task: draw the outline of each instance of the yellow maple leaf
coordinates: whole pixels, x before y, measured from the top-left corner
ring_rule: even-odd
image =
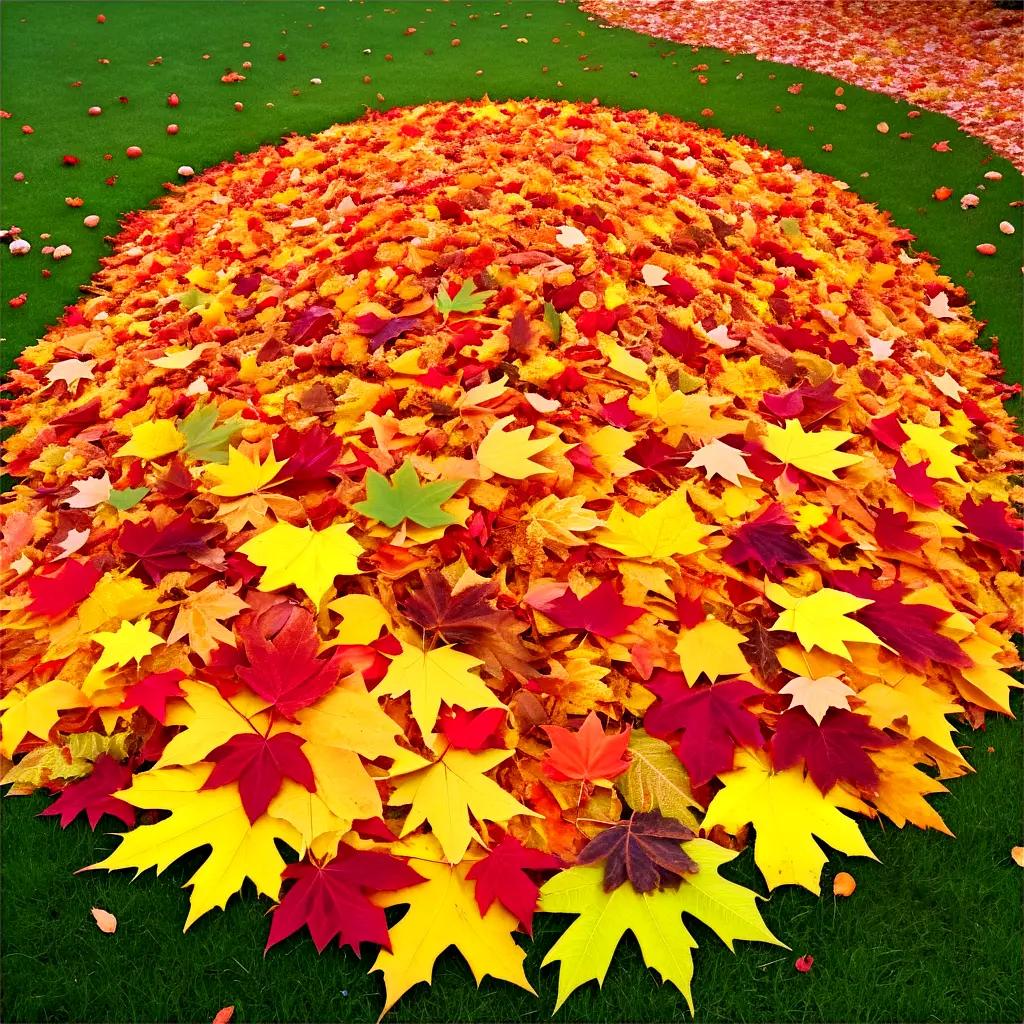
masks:
[[[186,438],[177,428],[174,421],[169,419],[159,419],[144,422],[133,427],[130,439],[116,452],[115,456],[133,456],[148,460],[154,460],[182,449],[186,442]]]
[[[467,859],[455,865],[446,863],[432,837],[423,836],[395,845],[391,852],[410,858],[409,864],[426,881],[397,891],[374,894],[373,900],[377,905],[388,907],[407,904],[410,908],[403,918],[389,930],[391,950],[381,950],[371,970],[382,972],[386,988],[386,998],[382,1018],[404,993],[420,982],[431,983],[435,959],[453,945],[466,960],[478,984],[487,975],[515,984],[533,993],[523,969],[525,952],[512,938],[519,922],[497,901],[482,916],[475,896],[475,884],[466,876],[475,861]]]
[[[816,647],[852,662],[846,642],[868,643],[885,646],[879,638],[866,626],[848,617],[851,613],[871,605],[872,601],[829,588],[823,588],[805,597],[795,597],[779,584],[767,581],[765,585],[765,595],[784,609],[770,630],[785,630],[795,633],[800,644],[809,651]]]
[[[394,697],[409,694],[413,716],[424,738],[430,735],[436,722],[442,701],[451,706],[458,706],[467,710],[489,707],[503,707],[502,703],[475,672],[483,662],[450,646],[444,646],[426,650],[403,642],[401,651],[391,662],[385,675],[374,691],[375,697],[386,695]]]
[[[786,420],[785,429],[770,423],[766,425],[765,449],[781,461],[806,473],[837,481],[835,470],[853,465],[861,461],[862,457],[835,450],[855,436],[852,432],[826,429],[807,432],[797,419]]]
[[[116,632],[97,632],[91,638],[103,648],[103,653],[93,666],[93,671],[98,672],[114,666],[123,666],[133,660],[139,663],[156,647],[164,643],[164,639],[150,630],[150,620],[145,617],[134,623],[123,621]]]
[[[550,493],[528,508],[525,518],[527,536],[532,542],[548,547],[563,558],[566,549],[586,543],[577,534],[587,532],[599,526],[601,521],[597,514],[584,507],[585,497],[581,495],[572,495],[562,498]]]
[[[731,676],[746,673],[751,669],[739,646],[746,641],[746,636],[740,631],[712,617],[691,628],[681,632],[678,637],[675,650],[679,656],[682,670],[688,684],[693,686],[703,673],[712,683],[722,676]]]
[[[201,591],[192,592],[180,605],[166,643],[173,643],[187,636],[190,648],[207,664],[214,649],[221,644],[236,647],[234,632],[222,624],[225,620],[235,617],[247,607],[246,603],[224,585],[214,582]]]
[[[353,575],[361,573],[356,561],[364,551],[356,540],[348,535],[352,523],[336,523],[318,532],[311,526],[297,527],[289,523],[280,522],[241,545],[239,551],[256,564],[266,569],[260,581],[259,590],[274,591],[293,584],[302,591],[318,606],[338,575]]]
[[[515,416],[509,415],[496,421],[478,446],[476,457],[480,465],[494,473],[510,479],[521,480],[536,474],[544,474],[553,472],[539,463],[532,461],[532,457],[550,447],[556,439],[553,433],[535,440],[529,439],[533,428],[529,426],[506,430],[507,426],[515,421]]]
[[[0,754],[7,758],[13,757],[14,751],[28,733],[44,741],[50,730],[56,723],[62,710],[89,706],[89,702],[76,685],[60,680],[52,680],[27,692],[16,689],[7,694],[0,702],[0,732]]]
[[[235,447],[230,447],[228,454],[228,465],[209,464],[205,468],[206,475],[216,483],[209,490],[211,494],[227,497],[237,497],[255,493],[277,477],[281,469],[286,463],[275,458],[272,451],[262,463],[257,455],[251,459],[244,455]]]
[[[945,716],[959,713],[963,710],[940,691],[930,688],[921,677],[909,673],[893,685],[883,682],[874,683],[858,692],[856,696],[863,701],[873,726],[879,729],[893,728],[913,739],[926,739],[933,743],[962,765],[966,764],[953,738],[954,729]],[[895,724],[905,719],[906,725]]]
[[[427,821],[448,861],[454,864],[462,860],[473,839],[485,843],[471,822],[470,814],[479,822],[488,821],[505,823],[517,815],[541,816],[529,810],[486,774],[512,755],[511,750],[485,750],[478,752],[448,747],[439,760],[431,763],[405,750],[391,770],[390,777],[397,782],[388,802],[390,806],[410,805],[401,834],[403,838]]]
[[[915,767],[915,761],[920,759],[913,744],[903,744],[871,752],[871,759],[879,773],[876,790],[871,799],[875,807],[901,829],[909,822],[920,828],[932,828],[949,835],[953,834],[936,810],[928,804],[924,796],[949,792],[941,783]]]
[[[700,868],[679,885],[641,894],[629,883],[608,892],[604,886],[604,868],[599,865],[575,866],[553,876],[541,889],[539,908],[542,912],[579,914],[547,953],[542,965],[560,964],[555,1011],[575,989],[591,980],[603,981],[618,945],[628,930],[633,933],[646,964],[681,991],[692,1011],[691,983],[693,972],[692,950],[698,945],[683,923],[683,914],[691,915],[715,932],[731,950],[736,940],[757,941],[782,945],[764,923],[756,906],[757,894],[721,876],[718,869],[738,855],[702,838],[685,843],[685,852]]]
[[[926,475],[933,479],[946,479],[963,483],[957,468],[967,460],[954,454],[956,443],[947,439],[941,428],[922,425],[911,421],[901,421],[900,424],[908,438],[901,448],[903,454],[914,463],[924,460],[928,461]]]
[[[597,542],[631,558],[657,560],[693,554],[707,547],[701,541],[706,536],[717,531],[717,527],[707,526],[697,520],[687,498],[686,488],[675,492],[656,506],[649,508],[639,516],[634,515],[615,503],[604,526],[596,536]]]
[[[837,785],[824,796],[799,765],[781,772],[773,772],[767,762],[750,751],[738,749],[735,756],[735,770],[719,775],[724,787],[709,804],[702,826],[707,831],[718,824],[731,834],[750,822],[755,828],[754,860],[771,890],[785,884],[799,885],[820,896],[820,874],[827,858],[815,840],[815,836],[835,849],[850,856],[874,857],[854,820],[841,813],[840,808],[864,813],[868,811],[864,804]]]
[[[265,814],[251,824],[242,804],[236,783],[204,791],[202,787],[213,768],[204,766],[157,768],[135,775],[131,787],[115,796],[137,808],[171,811],[168,817],[154,824],[144,825],[121,835],[121,844],[108,857],[84,870],[135,868],[138,873],[154,866],[158,874],[179,858],[202,846],[210,846],[209,856],[185,885],[193,886],[185,930],[199,918],[214,907],[224,908],[228,900],[249,878],[260,892],[275,900],[278,896],[285,862],[274,841],[281,840],[298,852],[303,844],[294,826]]]
[[[393,626],[390,614],[381,602],[374,596],[363,594],[347,594],[329,603],[328,608],[342,615],[342,620],[334,637],[334,644],[367,645],[379,639],[382,628],[390,632]]]

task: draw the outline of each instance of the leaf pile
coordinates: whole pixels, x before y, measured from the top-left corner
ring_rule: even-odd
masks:
[[[1020,168],[1024,166],[1024,118],[1020,100],[1024,87],[1024,67],[1020,59],[1021,14],[1010,5],[966,0],[934,0],[926,4],[892,0],[842,0],[826,4],[811,0],[762,0],[754,6],[744,0],[655,0],[642,4],[612,0],[584,0],[581,8],[616,25],[690,45],[754,54],[761,59],[815,70],[953,117],[965,130],[981,138]]]
[[[453,944],[474,971],[530,988],[515,932],[530,932],[535,911],[577,915],[547,958],[560,963],[559,1000],[605,971],[624,932],[633,932],[649,964],[690,998],[692,914],[725,940],[772,940],[749,892],[717,873],[755,830],[754,856],[767,882],[818,890],[825,844],[849,854],[872,856],[852,814],[946,830],[925,798],[968,769],[953,738],[956,722],[1008,710],[1021,531],[1011,475],[1019,454],[993,355],[977,349],[967,296],[906,246],[911,237],[843,187],[774,153],[654,114],[543,102],[482,103],[400,109],[236,158],[130,219],[86,298],[18,362],[6,411],[8,470],[19,479],[0,509],[5,648],[0,751],[12,793],[50,788],[62,823],[111,815],[130,829],[100,868],[161,869],[198,846],[208,850],[193,878],[186,927],[251,881],[276,903],[268,945],[306,928],[316,945],[377,946],[389,1007]],[[383,907],[409,906],[389,929]]]

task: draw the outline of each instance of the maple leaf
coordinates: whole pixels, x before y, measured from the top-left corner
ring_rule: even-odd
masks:
[[[132,508],[150,493],[150,489],[146,487],[139,487],[135,488],[111,489],[107,497],[107,503],[120,511],[126,511]]]
[[[219,644],[235,647],[235,636],[231,630],[223,626],[222,622],[234,617],[247,608],[246,602],[222,584],[214,582],[201,591],[193,592],[180,604],[173,624],[167,638],[167,643],[173,643],[187,636],[189,646],[205,663],[209,663],[211,654]]]
[[[69,783],[53,803],[41,812],[41,816],[59,816],[61,827],[66,828],[80,814],[85,813],[91,829],[95,829],[103,815],[113,816],[130,828],[135,825],[135,808],[112,795],[130,785],[133,775],[131,766],[120,763],[107,754],[101,754],[93,763],[91,772],[87,777]]]
[[[845,591],[870,602],[855,614],[863,624],[876,633],[880,641],[899,653],[912,664],[925,667],[930,660],[963,668],[970,666],[971,659],[954,640],[939,633],[937,627],[951,615],[942,609],[919,603],[907,603],[902,600],[909,592],[903,584],[895,583],[877,590],[868,575],[852,573],[833,573],[833,580]]]
[[[426,880],[406,863],[384,852],[355,849],[341,842],[335,856],[324,864],[306,860],[288,865],[282,873],[283,882],[290,884],[273,910],[266,950],[307,926],[319,954],[336,936],[339,948],[350,947],[359,957],[363,942],[391,949],[384,910],[369,900],[370,894],[408,888]]]
[[[431,982],[435,960],[448,948],[454,946],[467,962],[478,984],[488,975],[514,984],[533,993],[523,970],[524,952],[513,939],[516,918],[501,905],[493,906],[484,916],[479,911],[472,882],[466,877],[472,865],[468,860],[455,864],[446,863],[437,850],[437,844],[429,837],[421,837],[416,845],[408,843],[395,850],[410,857],[410,866],[426,881],[398,891],[375,895],[374,902],[387,907],[408,904],[409,911],[390,931],[391,948],[380,952],[371,970],[382,972],[387,993],[382,1017],[406,991],[421,982]]]
[[[631,558],[658,560],[694,554],[704,549],[703,538],[716,531],[716,527],[704,525],[697,520],[687,499],[687,491],[682,488],[636,517],[617,504],[613,505],[607,521],[596,537],[598,543]]]
[[[585,630],[599,636],[610,638],[621,636],[644,612],[643,608],[626,605],[611,580],[606,580],[582,598],[578,598],[568,587],[558,597],[552,598],[545,593],[528,594],[525,599],[527,604],[535,608],[558,625],[568,629]]]
[[[500,700],[474,672],[483,662],[448,645],[426,650],[403,643],[401,651],[391,662],[384,677],[374,690],[375,696],[385,695],[395,697],[409,694],[413,716],[424,738],[431,734],[435,726],[442,701],[450,707],[458,706],[470,710],[487,707],[502,707]]]
[[[709,480],[719,476],[736,486],[741,486],[740,476],[756,480],[756,475],[752,473],[741,452],[716,438],[697,450],[686,464],[686,468],[703,468]]]
[[[485,308],[486,300],[497,292],[490,290],[476,291],[472,280],[464,280],[456,295],[451,296],[447,288],[443,287],[438,291],[435,301],[436,308],[446,321],[451,313],[468,313],[480,311]]]
[[[100,573],[91,562],[68,560],[54,573],[34,576],[29,580],[28,585],[32,600],[28,607],[29,612],[49,618],[61,617],[80,604],[95,588],[101,577]]]
[[[490,748],[504,748],[505,744],[498,733],[507,720],[507,710],[503,707],[485,709],[475,713],[459,708],[453,709],[439,717],[441,731],[448,742],[455,748],[474,751]]]
[[[475,898],[482,918],[496,900],[518,920],[528,935],[532,936],[533,919],[540,888],[527,872],[550,872],[561,867],[561,863],[557,857],[539,850],[524,847],[518,839],[506,833],[498,844],[481,860],[474,863],[466,874],[467,880],[475,882]]]
[[[968,496],[960,506],[960,517],[969,531],[983,543],[1002,551],[1015,552],[1024,549],[1024,532],[1019,519],[1013,522],[1008,518],[1009,507],[990,498],[983,498],[979,503]]]
[[[481,658],[489,674],[501,677],[506,669],[521,678],[533,672],[530,663],[534,655],[522,642],[519,635],[525,631],[527,624],[519,620],[511,610],[495,608],[493,602],[498,592],[497,583],[490,581],[455,587],[438,571],[429,571],[422,574],[423,588],[409,592],[398,604],[404,615],[422,631],[425,643],[441,637],[450,644],[459,644]]]
[[[342,673],[346,656],[344,650],[337,650],[327,658],[317,657],[320,645],[313,618],[305,609],[293,607],[284,623],[277,629],[273,609],[239,626],[239,633],[248,665],[238,665],[235,673],[252,691],[270,703],[286,718],[293,720],[297,712],[313,704],[335,687]]]
[[[811,563],[813,558],[800,541],[792,535],[793,525],[781,505],[771,504],[754,519],[744,524],[731,533],[731,543],[722,556],[729,565],[738,566],[748,561],[763,568],[775,581],[782,578],[781,568]]]
[[[223,464],[227,463],[230,442],[243,428],[245,421],[240,417],[232,417],[218,426],[219,409],[217,405],[212,403],[197,405],[189,415],[177,422],[177,427],[184,439],[184,452],[199,462]]]
[[[577,857],[577,863],[584,866],[604,860],[604,888],[609,893],[628,880],[637,893],[646,893],[677,884],[687,875],[696,873],[700,868],[680,846],[681,842],[695,839],[695,834],[690,828],[655,811],[634,813],[629,820],[612,825],[590,841]]]
[[[471,823],[470,814],[479,822],[490,821],[505,825],[514,816],[534,814],[486,774],[511,756],[510,750],[490,750],[477,752],[448,748],[439,759],[431,763],[411,753],[398,759],[389,776],[396,784],[388,802],[389,806],[411,805],[400,835],[404,837],[424,823],[428,823],[446,858],[453,864],[463,860],[472,841],[483,841]]]
[[[823,676],[816,678],[801,676],[789,680],[778,692],[791,697],[790,709],[803,708],[819,726],[827,711],[832,708],[850,711],[849,698],[858,694],[835,676]]]
[[[543,762],[544,772],[558,781],[573,780],[605,782],[615,778],[628,769],[629,761],[625,756],[630,736],[630,726],[618,734],[606,735],[595,712],[591,711],[576,732],[559,726],[543,726],[552,744]]]
[[[278,522],[242,545],[238,550],[251,561],[265,569],[258,588],[263,591],[274,591],[290,585],[297,586],[317,607],[330,589],[338,575],[354,575],[360,573],[357,561],[364,551],[358,542],[347,534],[353,523],[335,523],[320,531],[310,526],[298,527],[286,522]]]
[[[655,810],[692,828],[699,827],[692,810],[701,808],[692,795],[690,779],[669,744],[634,727],[631,731],[629,745],[630,765],[627,771],[617,779],[615,785],[623,800],[633,811],[644,812]]]
[[[871,726],[867,718],[849,711],[831,708],[819,724],[809,715],[799,710],[787,712],[780,717],[770,744],[772,762],[777,771],[805,762],[809,776],[825,795],[841,780],[870,792],[877,781],[877,773],[866,749],[878,750],[891,745],[896,741]]]
[[[138,559],[138,565],[155,584],[169,573],[179,571],[192,571],[197,564],[208,564],[217,553],[208,547],[209,540],[219,531],[217,527],[198,523],[187,510],[161,529],[150,523],[125,523],[118,538],[118,544],[124,552]]]
[[[725,787],[711,800],[701,827],[708,831],[718,825],[733,835],[745,824],[752,823],[757,833],[753,858],[771,890],[785,883],[799,885],[820,896],[820,875],[827,858],[815,841],[816,837],[847,856],[864,856],[876,859],[852,819],[842,814],[840,809],[864,812],[864,804],[837,786],[826,795],[797,767],[775,772],[758,755],[740,750],[736,757],[736,769],[720,777]]]
[[[703,673],[712,683],[723,675],[738,675],[749,671],[750,667],[741,649],[741,645],[747,640],[744,633],[713,618],[709,618],[689,629],[682,631],[678,636],[675,650],[679,657],[683,674],[691,685],[695,684]]]
[[[297,734],[284,732],[267,737],[254,733],[244,733],[236,736],[210,752],[209,757],[214,763],[214,767],[202,788],[207,791],[237,782],[242,804],[251,824],[263,815],[287,777],[298,783],[311,793],[317,791],[310,763],[302,751],[303,738]]]
[[[687,854],[700,869],[677,887],[642,894],[626,884],[608,893],[603,886],[604,871],[598,866],[577,866],[556,875],[541,888],[540,911],[580,915],[548,951],[541,966],[560,963],[556,1011],[573,991],[590,980],[603,980],[625,931],[633,932],[646,964],[681,991],[692,1011],[691,981],[693,972],[692,951],[697,944],[682,922],[682,914],[689,914],[715,932],[731,950],[736,940],[758,941],[782,945],[768,930],[758,912],[754,893],[720,876],[719,869],[737,855],[702,838],[687,843]]]
[[[75,492],[73,496],[65,500],[64,504],[69,508],[78,509],[92,508],[106,501],[111,491],[111,483],[109,472],[105,472],[99,477],[75,481],[71,484]]]
[[[868,607],[873,602],[830,588],[823,588],[805,597],[794,597],[782,586],[768,581],[765,585],[765,594],[771,601],[784,609],[772,627],[772,631],[783,630],[795,633],[801,645],[809,651],[816,647],[852,662],[852,657],[845,642],[881,644],[881,640],[866,626],[850,618],[849,614]]]
[[[277,460],[271,452],[262,463],[257,454],[253,459],[243,455],[237,448],[231,447],[228,452],[228,460],[226,465],[210,464],[205,467],[206,474],[215,484],[209,488],[210,493],[224,497],[237,497],[255,493],[277,478],[285,464]]]
[[[136,775],[130,788],[115,795],[136,808],[167,810],[171,815],[157,823],[141,826],[121,836],[121,843],[107,858],[82,870],[135,868],[137,873],[154,866],[158,874],[176,860],[200,846],[210,845],[210,855],[186,883],[193,887],[185,929],[214,907],[225,907],[230,896],[239,890],[248,877],[255,885],[258,891],[276,900],[285,863],[274,841],[280,840],[298,851],[301,839],[292,825],[265,815],[252,825],[246,815],[236,786],[207,790],[202,788],[209,771],[203,766],[152,769]]]
[[[871,754],[878,773],[878,784],[870,799],[874,806],[901,829],[909,822],[920,828],[932,828],[951,836],[953,834],[940,816],[923,798],[928,795],[946,793],[947,789],[938,781],[915,767],[915,762],[922,759],[912,743],[903,743]]]
[[[139,663],[156,647],[164,643],[164,639],[150,630],[150,618],[142,618],[136,623],[122,621],[117,631],[113,632],[106,631],[94,633],[91,639],[102,647],[103,652],[93,666],[93,670],[97,672],[109,667],[126,665],[133,660]]]
[[[302,432],[288,426],[273,438],[273,454],[280,460],[287,462],[288,477],[287,482],[294,484],[323,480],[338,459],[344,447],[342,439],[324,428],[321,424],[316,423]]]
[[[491,472],[510,479],[521,480],[537,474],[548,474],[553,471],[532,460],[534,456],[549,448],[558,439],[554,433],[535,440],[530,439],[533,428],[529,426],[506,430],[509,424],[515,422],[515,416],[510,415],[499,419],[493,424],[478,446],[476,456],[477,462]]]
[[[584,507],[585,497],[581,495],[562,497],[550,494],[530,506],[525,515],[527,537],[532,541],[548,548],[557,555],[564,558],[568,549],[586,543],[576,534],[588,532],[602,524],[596,513]]]
[[[391,527],[396,527],[405,519],[427,528],[449,525],[457,520],[441,508],[442,503],[451,498],[460,488],[462,481],[444,481],[422,484],[410,460],[406,460],[390,479],[370,469],[366,476],[367,499],[352,506],[358,511]]]
[[[128,709],[135,707],[141,707],[163,725],[166,717],[166,705],[168,700],[184,697],[185,693],[179,685],[185,674],[181,669],[175,669],[148,675],[139,682],[126,688],[121,707]]]
[[[737,749],[742,747],[761,748],[765,743],[758,716],[746,707],[748,701],[765,697],[764,692],[745,680],[730,680],[713,686],[688,688],[679,674],[658,670],[646,685],[658,699],[646,712],[643,726],[655,736],[666,737],[679,734],[676,752],[694,785],[702,786],[721,773],[732,770]]]
[[[837,451],[838,447],[855,437],[852,432],[823,429],[807,433],[798,419],[788,419],[783,429],[771,423],[766,424],[765,449],[781,461],[806,473],[822,477],[829,480],[837,480],[835,470],[853,465],[862,461],[861,457]]]
[[[158,419],[144,422],[132,428],[131,438],[114,453],[116,457],[137,457],[147,461],[153,461],[183,449],[187,439],[177,428],[172,420]]]
[[[948,439],[944,434],[942,428],[928,426],[910,421],[900,421],[900,425],[907,436],[907,440],[903,444],[902,451],[905,456],[917,456],[914,462],[927,461],[926,474],[931,479],[945,479],[963,483],[963,478],[959,475],[958,468],[967,461],[953,452],[958,443]]]

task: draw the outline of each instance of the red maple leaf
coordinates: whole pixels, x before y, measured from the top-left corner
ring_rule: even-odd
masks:
[[[901,490],[919,504],[932,509],[939,509],[943,503],[935,488],[935,482],[927,475],[928,461],[908,465],[902,458],[898,458],[893,468],[894,478],[897,485]]]
[[[592,781],[613,779],[628,769],[629,761],[624,758],[632,728],[628,727],[622,732],[607,737],[595,712],[591,712],[576,733],[560,726],[543,726],[552,744],[543,763],[544,772],[557,781],[573,780]]]
[[[644,728],[653,735],[660,737],[679,735],[675,752],[686,769],[694,786],[702,786],[716,776],[733,768],[736,747],[762,748],[765,743],[758,717],[744,705],[753,698],[764,698],[766,694],[746,680],[730,680],[708,686],[688,687],[682,674],[658,670],[646,685],[658,698],[645,714]]]
[[[243,649],[249,664],[236,667],[236,675],[254,692],[274,705],[284,717],[293,720],[296,712],[320,699],[336,685],[343,672],[348,655],[345,649],[337,649],[327,658],[317,657],[320,644],[312,616],[307,610],[290,605],[273,607],[241,624],[238,629]],[[279,617],[286,616],[282,625]]]
[[[727,563],[734,566],[749,561],[764,568],[769,575],[776,579],[782,578],[778,568],[808,563],[814,561],[802,543],[793,536],[793,525],[781,505],[772,504],[754,520],[744,524],[732,533],[730,546],[722,554]]]
[[[349,946],[360,956],[363,941],[391,950],[384,910],[371,902],[367,893],[398,890],[425,881],[406,863],[382,852],[357,850],[340,843],[337,856],[326,864],[304,861],[288,865],[282,873],[283,880],[292,882],[274,909],[266,950],[306,926],[319,953],[337,936],[339,947]]]
[[[827,793],[841,779],[867,791],[873,790],[878,780],[878,772],[866,751],[884,749],[896,741],[870,725],[867,718],[849,711],[834,708],[829,710],[819,726],[803,709],[788,711],[779,718],[770,746],[773,766],[780,771],[804,761],[811,779],[823,793]]]
[[[877,590],[868,575],[850,572],[836,572],[831,578],[838,588],[860,598],[871,600],[872,604],[854,614],[855,618],[869,628],[884,642],[914,665],[925,667],[929,660],[958,667],[968,667],[972,662],[954,640],[938,633],[936,628],[952,614],[942,609],[922,604],[904,604],[901,599],[908,593],[907,587],[898,582]]]
[[[576,597],[567,587],[562,595],[555,599],[543,598],[533,599],[527,598],[527,603],[564,628],[588,631],[598,636],[610,638],[621,636],[632,623],[643,614],[643,608],[626,605],[610,580],[605,580],[594,590],[581,599]]]
[[[475,896],[481,915],[485,915],[496,898],[522,925],[527,934],[532,936],[532,923],[540,887],[526,872],[531,871],[554,871],[562,865],[556,856],[525,847],[520,841],[506,833],[499,844],[492,849],[484,859],[474,864],[467,873],[466,878],[475,882]]]
[[[1024,546],[1024,529],[1019,519],[1011,521],[1008,514],[1009,508],[991,498],[985,498],[977,503],[968,496],[960,507],[960,517],[970,531],[981,542],[997,549],[1009,552],[1020,551]]]
[[[103,815],[108,814],[120,820],[128,827],[134,827],[136,811],[133,806],[113,796],[113,793],[127,789],[131,785],[133,774],[130,767],[117,761],[108,754],[101,754],[94,763],[89,776],[69,783],[52,804],[40,812],[40,816],[60,816],[61,827],[66,828],[80,814],[85,812],[91,829],[95,829]]]
[[[300,432],[287,425],[273,440],[274,455],[279,460],[287,460],[287,465],[283,471],[283,485],[326,479],[329,471],[340,455],[344,446],[342,439],[316,423],[307,430]]]
[[[502,748],[505,744],[497,732],[505,722],[507,713],[504,707],[486,709],[476,712],[470,712],[460,708],[453,708],[445,711],[438,720],[442,731],[451,746],[456,748],[477,751],[487,748]]]
[[[32,600],[28,611],[50,618],[60,617],[82,602],[93,591],[102,574],[89,562],[68,560],[55,572],[48,575],[37,575],[30,579],[28,585]]]
[[[907,528],[909,524],[909,516],[905,513],[888,508],[881,508],[876,514],[874,535],[876,540],[882,548],[910,552],[918,550],[924,544],[924,538],[915,534]]]
[[[151,674],[139,682],[128,687],[125,692],[121,708],[141,707],[160,723],[164,725],[166,716],[166,703],[168,699],[185,697],[184,693],[179,684],[186,674],[180,669],[173,669],[166,672]]]
[[[303,786],[311,793],[316,791],[316,784],[311,765],[301,749],[304,741],[301,736],[291,733],[280,733],[268,738],[253,732],[235,736],[208,754],[208,759],[214,761],[214,768],[201,789],[207,790],[238,782],[242,805],[251,823],[263,815],[287,777]]]
[[[218,553],[207,547],[209,541],[219,527],[197,523],[190,512],[184,512],[162,529],[149,522],[125,524],[117,541],[124,552],[138,559],[140,566],[154,583],[159,583],[163,576],[171,572],[191,570],[198,564],[209,564]]]

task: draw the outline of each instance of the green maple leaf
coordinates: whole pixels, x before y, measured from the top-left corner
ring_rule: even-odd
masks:
[[[551,302],[545,302],[544,309],[544,317],[550,333],[553,342],[557,344],[561,338],[561,322],[559,314]]]
[[[476,291],[471,280],[465,280],[456,296],[450,297],[446,288],[442,287],[438,292],[436,298],[436,307],[445,319],[453,312],[476,312],[483,309],[486,301],[489,297],[495,294],[495,290]]]
[[[146,487],[112,489],[107,499],[108,503],[121,511],[125,511],[133,507],[149,493],[150,489]]]
[[[199,461],[226,464],[228,460],[228,451],[230,440],[245,426],[240,417],[233,417],[222,424],[217,426],[218,409],[213,403],[197,406],[186,418],[178,421],[177,428],[186,438],[185,452]]]
[[[461,485],[461,481],[440,481],[423,485],[411,462],[407,460],[392,476],[390,481],[384,476],[372,470],[367,473],[367,500],[353,505],[356,510],[393,528],[406,519],[424,527],[431,528],[450,524],[456,521],[451,515],[440,508],[442,503],[452,497]]]

